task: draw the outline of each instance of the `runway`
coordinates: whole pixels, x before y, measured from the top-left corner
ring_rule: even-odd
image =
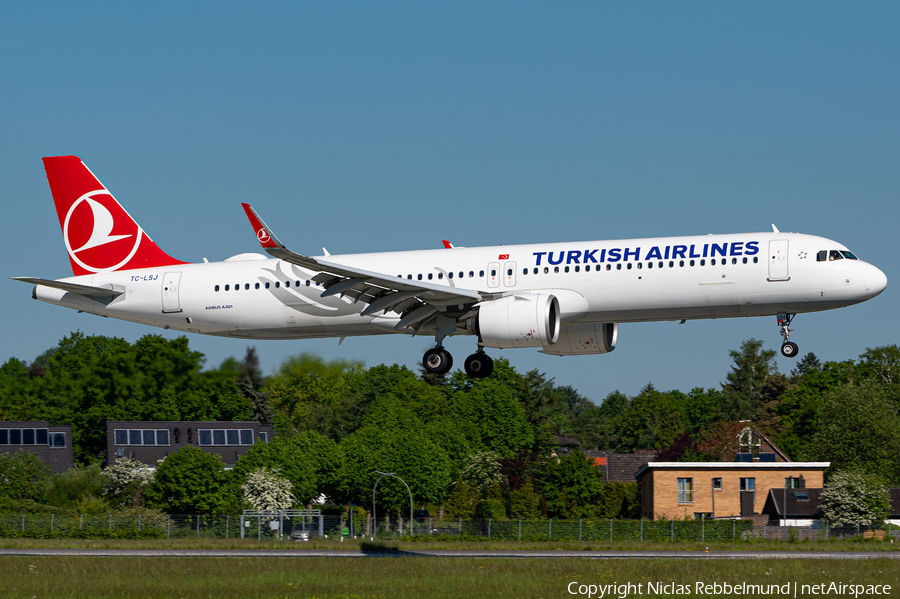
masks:
[[[900,559],[900,551],[717,551],[703,552],[681,551],[519,551],[497,550],[424,550],[413,551],[393,550],[308,550],[300,549],[278,550],[192,550],[170,549],[54,549],[0,548],[0,556],[64,557],[144,557],[177,558],[189,557],[224,558],[391,558],[414,557],[448,558],[511,559],[558,559],[571,558],[594,559],[670,559],[693,560],[726,559],[835,559],[839,560]]]

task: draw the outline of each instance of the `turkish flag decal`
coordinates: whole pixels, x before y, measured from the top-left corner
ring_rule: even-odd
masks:
[[[500,260],[508,260],[509,258],[509,254],[502,254],[497,258]]]

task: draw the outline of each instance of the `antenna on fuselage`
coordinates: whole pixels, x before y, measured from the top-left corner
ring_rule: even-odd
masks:
[[[776,233],[780,233],[780,232],[777,227],[776,227],[774,223],[772,224],[773,232]]]

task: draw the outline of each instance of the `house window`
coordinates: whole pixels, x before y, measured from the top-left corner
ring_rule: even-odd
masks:
[[[134,445],[153,446],[158,445],[169,446],[169,431],[166,429],[114,429],[114,441],[115,445]]]
[[[800,478],[796,477],[786,477],[785,480],[785,489],[794,489],[801,488]]]
[[[49,444],[51,448],[56,449],[66,449],[66,432],[53,432],[49,433],[50,439]]]
[[[796,501],[809,501],[809,496],[808,492],[794,492],[794,497]]]
[[[253,445],[253,433],[252,429],[201,429],[198,431],[199,437],[199,446],[246,445]]]
[[[693,478],[677,478],[677,503],[693,503]]]
[[[712,481],[712,488],[715,490],[722,490],[722,478],[713,478]]]
[[[740,491],[755,491],[755,478],[740,478]]]

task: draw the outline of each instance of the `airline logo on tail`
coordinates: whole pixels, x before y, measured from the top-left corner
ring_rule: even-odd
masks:
[[[165,253],[147,236],[141,228],[77,156],[60,156],[44,158],[45,168],[74,274],[81,275],[120,270],[183,264]]]
[[[67,212],[63,226],[63,235],[71,260],[88,271],[95,272],[118,269],[127,264],[138,250],[143,233],[139,226],[129,217],[107,190],[102,189],[87,193],[74,202]],[[87,251],[107,245],[102,251]],[[118,230],[119,234],[113,234],[114,228]]]

